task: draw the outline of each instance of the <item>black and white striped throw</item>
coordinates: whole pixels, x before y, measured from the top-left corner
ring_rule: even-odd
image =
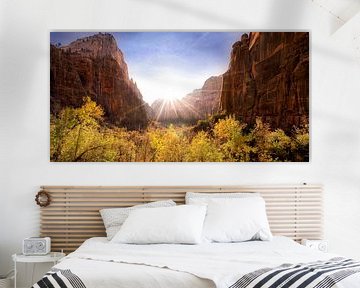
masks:
[[[86,288],[86,287],[82,281],[78,276],[74,274],[68,269],[64,270],[58,269],[53,269],[47,273],[44,277],[31,287],[34,288]]]
[[[360,262],[351,259],[339,258],[334,258],[327,261],[320,261],[302,264],[285,264],[275,268],[266,268],[255,271],[245,275],[228,288],[311,288],[329,288],[334,286],[334,285],[350,275],[360,272]]]

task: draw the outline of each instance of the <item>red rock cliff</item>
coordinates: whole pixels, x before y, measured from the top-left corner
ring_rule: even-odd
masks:
[[[65,106],[77,107],[81,106],[83,97],[88,96],[104,108],[106,120],[110,123],[120,126],[124,126],[130,129],[138,129],[147,126],[148,119],[146,110],[149,108],[143,100],[140,92],[135,83],[129,78],[127,65],[124,60],[123,54],[118,47],[114,37],[110,34],[100,33],[96,35],[76,40],[68,45],[60,48],[51,45],[50,68],[50,88],[51,112],[55,114],[59,112]]]
[[[223,88],[221,96],[221,109],[230,114],[236,114],[243,122],[251,124],[255,122],[256,117],[260,117],[274,128],[290,129],[294,125],[298,126],[304,119],[308,121],[309,113],[309,34],[305,32],[256,32],[242,35],[241,40],[235,43],[233,47],[228,71],[223,76]]]
[[[222,76],[212,76],[206,80],[202,88],[201,89],[197,89],[185,96],[182,101],[184,101],[192,106],[199,114],[201,118],[206,118],[206,116],[214,114],[219,112],[220,106],[220,100],[222,85]]]

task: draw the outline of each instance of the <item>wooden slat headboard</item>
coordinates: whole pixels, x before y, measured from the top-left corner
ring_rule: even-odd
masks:
[[[322,239],[323,210],[322,205],[322,187],[318,185],[285,185],[253,186],[224,186],[220,187],[210,186],[150,186],[138,187],[132,186],[128,187],[124,186],[42,186],[41,188],[51,195],[51,204],[41,209],[41,236],[48,236],[52,238],[52,251],[58,251],[62,249],[66,252],[74,251],[86,239],[97,236],[105,236],[105,229],[98,209],[114,207],[126,207],[158,200],[172,199],[179,204],[184,204],[185,192],[205,192],[209,193],[230,192],[259,192],[265,200],[271,229],[274,235],[282,235],[290,237],[296,241],[303,239]]]

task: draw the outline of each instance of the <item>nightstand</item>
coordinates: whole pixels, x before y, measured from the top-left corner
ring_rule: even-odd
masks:
[[[317,250],[323,252],[327,252],[328,250],[328,242],[325,240],[317,240],[303,239],[301,242],[301,244],[312,249]]]
[[[65,253],[55,252],[50,252],[49,254],[43,255],[30,256],[21,254],[16,254],[12,255],[12,258],[14,262],[15,277],[14,278],[14,288],[18,287],[17,286],[17,280],[16,282],[17,276],[17,263],[32,263],[36,266],[36,263],[43,263],[47,262],[51,263],[51,261],[54,265],[58,263],[59,260],[65,256]],[[33,285],[34,267],[33,265],[32,274],[31,285]]]

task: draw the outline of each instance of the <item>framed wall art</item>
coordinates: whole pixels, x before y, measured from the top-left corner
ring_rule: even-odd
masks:
[[[278,162],[309,162],[309,32],[226,32],[50,32],[50,160],[54,162]]]

